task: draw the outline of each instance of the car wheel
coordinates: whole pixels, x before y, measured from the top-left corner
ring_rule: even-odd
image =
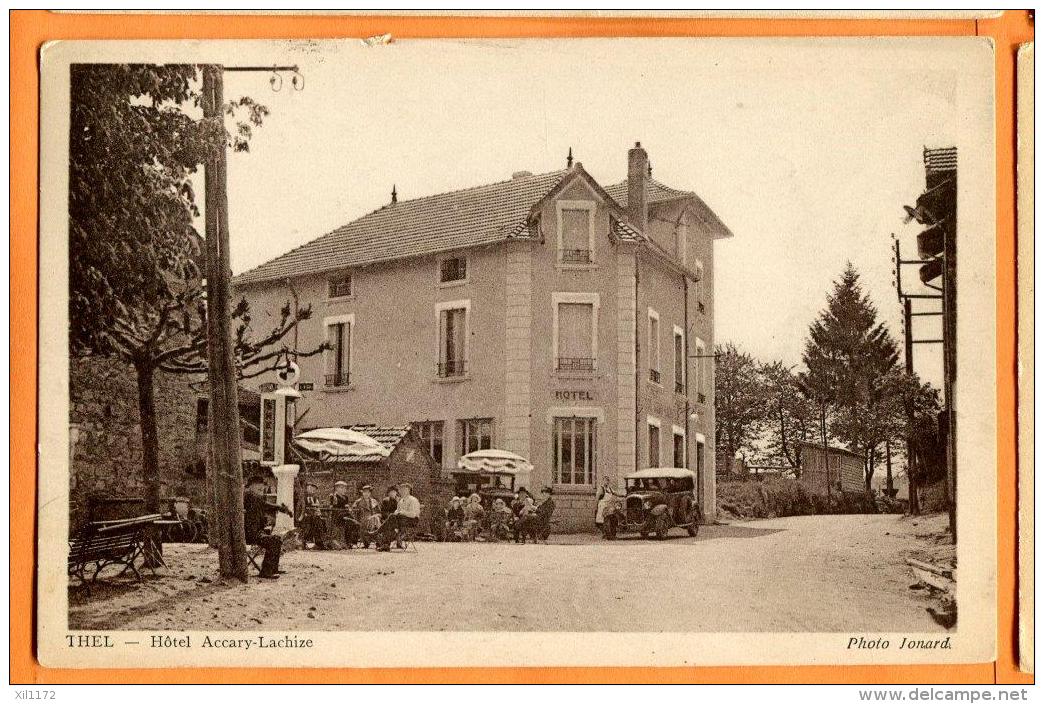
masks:
[[[605,540],[613,540],[616,538],[617,530],[616,521],[615,517],[608,517],[603,524],[603,536]]]
[[[691,521],[686,529],[688,533],[692,538],[698,536],[699,526],[696,515],[691,515]]]
[[[667,538],[670,525],[666,514],[659,516],[656,527],[656,534],[659,540],[663,540]]]

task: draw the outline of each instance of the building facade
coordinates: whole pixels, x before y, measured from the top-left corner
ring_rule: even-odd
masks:
[[[628,179],[603,188],[578,163],[541,176],[519,171],[508,181],[390,204],[235,278],[236,290],[251,303],[255,326],[263,331],[286,302],[312,306],[313,316],[298,328],[300,350],[328,341],[324,355],[301,360],[299,415],[307,412],[307,427],[408,423],[425,439],[436,462],[448,472],[465,453],[494,446],[524,455],[534,464],[533,488],[554,487],[559,531],[592,527],[596,490],[604,475],[621,485],[623,474],[648,466],[685,466],[696,472],[705,515],[714,516],[713,313],[714,241],[732,234],[698,196],[653,181],[646,151],[637,145],[628,152]]]

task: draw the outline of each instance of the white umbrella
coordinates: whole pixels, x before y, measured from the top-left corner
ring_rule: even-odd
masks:
[[[511,452],[497,449],[488,449],[471,452],[459,458],[458,463],[458,468],[471,472],[496,472],[516,475],[515,487],[528,486],[533,466],[526,458]]]
[[[320,428],[303,433],[294,437],[294,442],[310,452],[335,458],[354,457],[377,455],[387,457],[391,451],[369,435],[353,430],[342,428]]]

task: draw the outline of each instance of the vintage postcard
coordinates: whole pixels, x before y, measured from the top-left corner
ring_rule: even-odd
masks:
[[[68,41],[41,48],[40,445],[37,638],[39,661],[53,667],[926,664],[991,662],[997,649],[997,522],[994,46],[985,38],[401,40],[388,34],[368,41]]]

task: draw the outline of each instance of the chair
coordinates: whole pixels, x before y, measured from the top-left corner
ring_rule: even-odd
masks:
[[[261,572],[261,567],[257,560],[259,556],[263,555],[265,549],[259,545],[248,545],[247,555],[249,563],[260,576]]]

